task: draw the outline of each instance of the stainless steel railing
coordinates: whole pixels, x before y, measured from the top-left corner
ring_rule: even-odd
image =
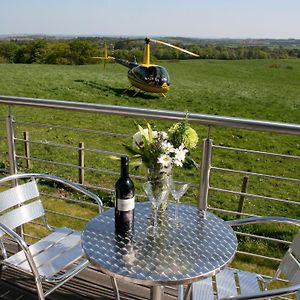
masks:
[[[130,107],[89,103],[68,101],[54,100],[31,98],[18,97],[0,96],[0,103],[11,105],[18,105],[34,107],[65,109],[83,112],[102,113],[116,115],[139,117],[155,119],[182,120],[186,115],[186,113],[180,112],[154,109]],[[300,135],[300,125],[294,124],[275,122],[263,121],[248,119],[237,118],[193,113],[188,113],[189,121],[209,126],[220,126],[237,128],[261,131],[267,131],[286,134]]]
[[[292,206],[298,209],[300,204],[300,195],[295,195],[294,199],[288,199],[239,190],[212,184],[212,179],[216,173],[226,176],[230,175],[248,176],[263,179],[281,181],[296,185],[300,184],[299,173],[295,174],[296,177],[278,175],[261,172],[225,167],[214,163],[214,156],[216,151],[228,151],[242,153],[247,153],[257,156],[265,156],[291,160],[299,162],[300,156],[292,154],[274,153],[262,150],[250,149],[215,144],[211,138],[211,128],[221,127],[243,129],[253,131],[270,132],[287,135],[300,136],[300,124],[293,124],[216,116],[193,113],[189,113],[189,119],[191,123],[204,125],[208,127],[207,138],[203,141],[202,151],[201,174],[193,173],[196,180],[192,186],[193,190],[199,190],[199,208],[208,209],[224,214],[229,217],[250,216],[259,214],[259,212],[239,210],[231,207],[225,208],[211,201],[211,194],[216,193],[222,197],[234,196],[238,202],[238,197],[245,199],[255,199]],[[29,159],[34,162],[49,166],[65,167],[79,171],[93,172],[110,176],[118,176],[118,172],[109,166],[99,167],[85,165],[81,166],[69,161],[64,162],[47,158],[46,153],[44,157],[30,156],[30,159],[20,152],[20,144],[24,143],[25,139],[15,135],[15,126],[22,126],[28,128],[54,129],[64,132],[70,131],[79,133],[83,139],[86,134],[104,135],[108,138],[113,137],[129,139],[133,132],[118,133],[106,130],[91,128],[81,128],[72,126],[66,126],[56,123],[52,124],[28,121],[19,118],[15,120],[10,114],[6,119],[6,131],[10,170],[11,174],[19,171],[20,161],[25,161]],[[62,109],[76,111],[85,114],[95,113],[109,115],[116,115],[122,117],[157,119],[161,121],[180,120],[185,117],[185,113],[179,112],[131,107],[127,107],[66,101],[0,96],[0,104],[11,107],[18,106],[47,109]],[[81,150],[80,146],[67,144],[62,141],[45,140],[30,138],[27,144],[72,152]],[[84,148],[85,153],[106,156],[113,155],[120,156],[122,150],[110,150],[98,148]],[[272,242],[289,243],[281,239],[265,237],[257,234],[238,232],[239,235]],[[102,192],[113,193],[113,186],[100,186],[90,182],[82,182],[88,187],[97,189]],[[261,258],[278,261],[276,257],[262,255],[240,251],[240,253]],[[144,176],[137,175],[133,178],[144,181]],[[49,210],[53,214],[57,213],[53,210]],[[71,214],[64,215],[72,218]]]

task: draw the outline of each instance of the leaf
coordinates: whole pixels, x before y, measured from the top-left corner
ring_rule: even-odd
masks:
[[[108,157],[111,159],[114,160],[120,160],[120,157],[112,155]]]
[[[125,144],[122,144],[123,146],[130,154],[137,155],[141,156],[143,154],[137,150],[136,150],[129,146]]]
[[[154,136],[153,131],[150,124],[148,123],[147,122],[148,131],[149,139],[149,143],[152,143],[153,141]]]
[[[183,167],[187,169],[195,168],[199,168],[199,164],[197,164],[195,160],[189,157],[186,157],[186,158],[183,164]]]

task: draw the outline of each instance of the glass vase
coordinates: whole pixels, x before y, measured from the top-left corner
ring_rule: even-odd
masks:
[[[163,193],[163,197],[160,202],[158,209],[158,212],[163,212],[167,209],[168,205],[168,199],[169,195],[168,186],[168,180],[171,175],[170,169],[167,173],[167,171],[163,171],[159,168],[155,169],[156,168],[150,168],[152,169],[148,169],[148,181],[150,181],[153,187],[154,192],[157,194],[161,194],[162,191],[166,191],[167,190],[168,192]]]

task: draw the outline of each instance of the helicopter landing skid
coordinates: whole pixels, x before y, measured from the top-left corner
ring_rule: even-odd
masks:
[[[129,87],[123,91],[122,95],[133,89],[133,86],[131,86]]]
[[[146,93],[143,91],[135,89],[134,86],[131,85],[131,86],[124,90],[122,94],[123,95],[129,91],[134,91],[134,94],[130,97],[134,97],[141,93],[141,94],[145,95]],[[159,94],[162,95],[165,99],[167,96],[163,93]]]

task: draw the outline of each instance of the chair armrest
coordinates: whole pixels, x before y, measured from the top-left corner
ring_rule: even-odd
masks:
[[[36,265],[34,261],[29,248],[25,241],[14,231],[2,223],[0,221],[0,230],[4,232],[9,236],[15,241],[16,241],[23,251],[29,264],[32,271],[36,276],[39,276]]]
[[[5,177],[0,179],[0,183],[1,183],[18,179],[33,178],[49,179],[63,184],[66,186],[71,188],[89,197],[94,200],[95,200],[98,205],[99,213],[101,213],[103,209],[103,204],[101,199],[94,193],[89,191],[78,184],[72,182],[68,180],[54,175],[37,173],[26,173],[22,174],[16,174]]]
[[[289,218],[285,217],[270,216],[266,217],[252,217],[244,219],[239,219],[227,221],[225,222],[231,226],[236,226],[252,224],[261,223],[269,223],[267,222],[282,223],[291,224],[293,225],[300,226],[300,220],[296,219]]]
[[[14,240],[18,243],[24,252],[29,251],[29,248],[25,241],[14,231],[8,227],[4,224],[0,222],[0,230],[7,234],[8,235]]]
[[[281,296],[297,292],[298,291],[300,291],[300,284],[299,284],[284,288],[282,288],[274,289],[260,292],[255,294],[242,295],[238,296],[234,296],[230,297],[222,298],[219,300],[238,300],[257,299],[265,299],[265,298]]]

